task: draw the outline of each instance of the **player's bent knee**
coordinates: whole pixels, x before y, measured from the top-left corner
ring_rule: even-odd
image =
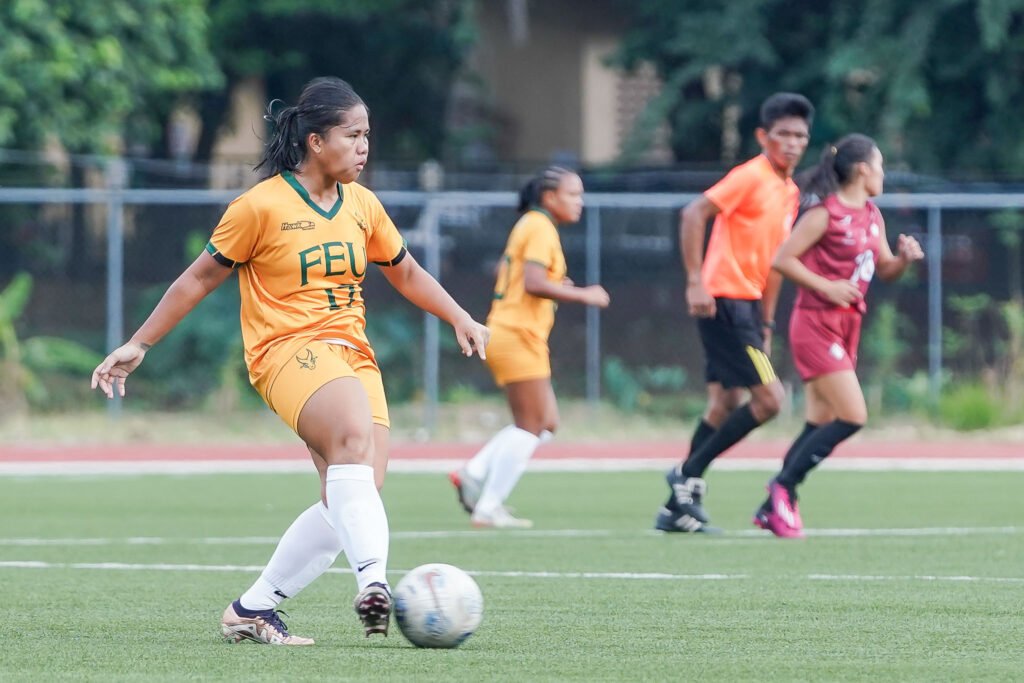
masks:
[[[863,428],[867,421],[867,411],[866,410],[850,410],[837,413],[836,418],[845,422]]]
[[[356,433],[340,435],[331,439],[331,445],[324,457],[329,465],[346,464],[363,464],[373,466],[373,442],[369,433],[365,434]]]
[[[759,391],[754,394],[751,399],[752,409],[756,416],[762,421],[773,418],[780,412],[784,396],[784,390],[780,383],[773,383],[765,387],[766,391]]]

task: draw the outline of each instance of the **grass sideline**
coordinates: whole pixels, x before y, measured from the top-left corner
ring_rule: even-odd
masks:
[[[128,406],[118,418],[110,418],[98,402],[96,409],[75,413],[18,415],[0,419],[0,444],[27,445],[158,443],[163,444],[280,444],[299,443],[294,433],[268,408],[228,412],[208,411],[167,412],[137,411]],[[653,441],[674,440],[688,444],[695,424],[694,418],[654,418],[640,414],[625,414],[605,402],[594,408],[580,400],[564,400],[560,401],[561,423],[557,439],[564,442]],[[434,441],[482,444],[510,419],[508,409],[500,399],[487,397],[471,402],[442,404],[439,408],[437,428],[431,433],[423,429],[424,407],[418,404],[400,404],[390,407],[393,443]],[[935,442],[957,440],[968,444],[998,441],[1024,441],[1024,426],[973,432],[955,432],[906,415],[872,419],[857,439]],[[803,423],[800,415],[783,416],[753,431],[749,440],[789,440],[799,433]]]
[[[337,680],[654,681],[688,679],[735,681],[1015,680],[1022,669],[1024,578],[1019,558],[1024,554],[1024,473],[818,472],[805,488],[800,507],[814,535],[802,542],[781,541],[749,528],[749,514],[763,495],[764,473],[712,471],[708,507],[727,533],[720,537],[667,536],[648,530],[665,484],[650,473],[527,474],[511,502],[538,524],[533,532],[472,532],[443,475],[390,474],[384,495],[392,527],[391,580],[424,561],[445,561],[475,572],[485,597],[484,625],[463,647],[453,651],[417,651],[399,636],[365,641],[350,608],[355,583],[347,572],[327,574],[286,606],[292,631],[319,639],[316,647],[302,650],[223,644],[217,636],[217,619],[225,604],[250,584],[289,521],[316,496],[316,475],[283,475],[0,478],[0,579],[5,587],[4,647],[0,659],[0,680],[9,681],[64,680],[120,681],[235,680],[242,676],[304,681]]]

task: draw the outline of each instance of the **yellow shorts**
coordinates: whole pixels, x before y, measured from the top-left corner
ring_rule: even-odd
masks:
[[[278,370],[264,373],[268,380],[256,382],[255,388],[270,408],[297,432],[297,422],[302,409],[309,398],[320,388],[332,380],[345,377],[356,377],[361,383],[369,399],[373,423],[390,427],[388,408],[380,371],[375,361],[356,349],[313,339],[284,357],[283,364]]]
[[[525,329],[493,324],[489,342],[486,348],[486,362],[497,384],[502,387],[510,383],[551,377],[550,356],[547,341]]]

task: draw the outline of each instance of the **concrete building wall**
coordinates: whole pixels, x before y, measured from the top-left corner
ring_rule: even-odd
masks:
[[[621,19],[609,0],[486,0],[478,6],[480,41],[470,60],[470,67],[480,75],[497,132],[495,153],[499,158],[515,161],[546,162],[555,157],[573,157],[587,162],[608,160],[614,147],[607,134],[614,126],[614,92],[615,72],[601,64],[601,59],[614,48]]]

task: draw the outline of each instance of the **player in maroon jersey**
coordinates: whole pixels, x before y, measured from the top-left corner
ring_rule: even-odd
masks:
[[[796,503],[796,489],[810,470],[828,456],[839,443],[855,434],[867,420],[865,400],[855,372],[862,317],[866,310],[865,295],[875,273],[884,280],[898,279],[909,263],[923,258],[922,248],[915,238],[899,234],[895,255],[886,241],[884,221],[876,205],[869,199],[882,193],[884,173],[882,155],[871,137],[851,133],[823,152],[820,163],[806,173],[802,191],[824,198],[802,216],[774,258],[772,267],[799,286],[790,324],[789,342],[796,367],[804,383],[806,398],[806,425],[786,455],[781,471],[768,483],[769,498],[755,514],[754,523],[781,537],[803,537],[802,523]]]

